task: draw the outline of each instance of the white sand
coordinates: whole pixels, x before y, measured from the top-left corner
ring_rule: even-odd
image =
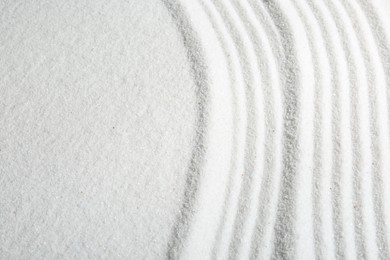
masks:
[[[124,1],[82,1],[4,2],[0,6],[1,11],[0,36],[1,47],[0,58],[0,150],[0,259],[20,259],[91,258],[124,259],[160,258],[165,255],[166,247],[181,202],[185,177],[191,152],[195,126],[195,87],[191,76],[184,46],[168,11],[162,3],[153,1],[128,2]]]
[[[345,259],[390,259],[390,93],[390,2],[385,0],[242,0],[165,0],[63,1],[55,0],[14,2],[3,0],[0,4],[0,259]]]

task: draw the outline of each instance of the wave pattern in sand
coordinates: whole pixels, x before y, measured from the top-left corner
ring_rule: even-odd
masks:
[[[384,13],[380,1],[324,0],[258,1],[200,0],[194,1],[162,0],[181,34],[197,89],[197,133],[187,178],[182,207],[169,243],[167,253],[167,258],[222,259],[335,259],[389,259],[389,232],[390,208],[386,202],[390,197],[390,155],[389,107],[390,97],[390,46]]]

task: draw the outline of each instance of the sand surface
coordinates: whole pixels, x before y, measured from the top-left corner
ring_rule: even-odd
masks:
[[[138,0],[4,1],[0,2],[0,259],[390,259],[390,78],[390,2],[383,0]]]

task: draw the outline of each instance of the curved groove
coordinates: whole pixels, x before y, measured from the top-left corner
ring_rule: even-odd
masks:
[[[187,50],[187,54],[196,87],[196,94],[198,109],[197,128],[194,143],[195,146],[193,150],[187,174],[183,202],[172,233],[171,238],[168,244],[167,255],[167,259],[178,259],[184,242],[187,236],[193,211],[199,184],[201,166],[204,159],[205,141],[204,141],[207,123],[207,113],[208,91],[206,65],[202,55],[202,48],[195,33],[192,28],[180,4],[173,0],[162,0],[167,9],[171,15],[182,37],[183,43]]]
[[[284,73],[280,76],[284,77],[283,84],[284,107],[283,140],[283,175],[281,181],[281,188],[275,225],[275,230],[273,258],[282,259],[295,256],[295,232],[294,225],[296,204],[295,206],[296,192],[297,164],[298,144],[299,98],[299,69],[296,65],[296,57],[293,37],[288,23],[278,5],[273,2],[264,3],[278,30],[281,36],[284,55]]]

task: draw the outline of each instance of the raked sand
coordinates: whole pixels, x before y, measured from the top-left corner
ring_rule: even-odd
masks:
[[[390,3],[384,0],[133,0],[4,1],[0,2],[0,259],[384,259],[390,259]]]

